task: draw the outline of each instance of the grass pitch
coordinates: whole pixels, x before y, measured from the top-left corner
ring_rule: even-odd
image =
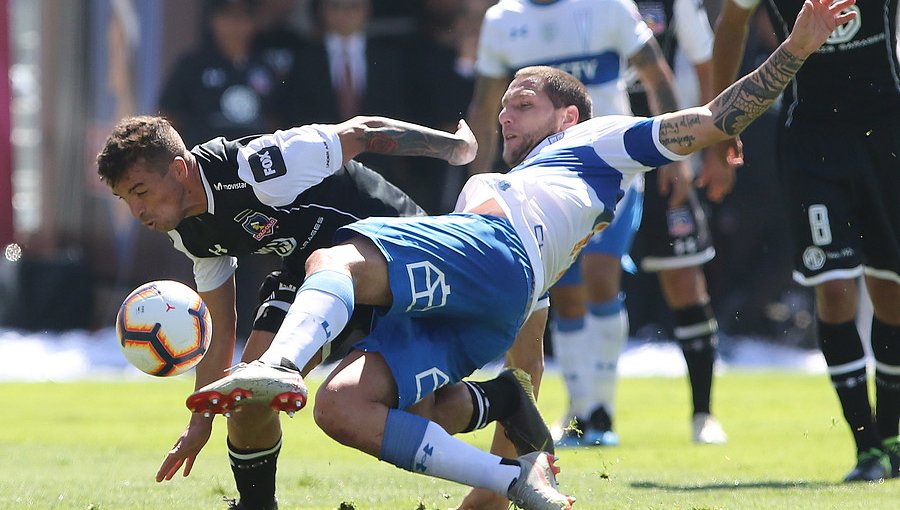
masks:
[[[561,487],[578,498],[576,509],[706,510],[719,509],[836,509],[891,510],[900,508],[900,479],[870,484],[839,484],[854,462],[852,441],[826,376],[768,372],[764,373],[726,373],[716,379],[713,405],[730,438],[725,446],[696,446],[690,440],[688,384],[684,378],[626,378],[620,381],[616,427],[623,443],[620,447],[560,451]],[[149,378],[124,382],[100,381],[69,383],[0,383],[3,405],[0,414],[0,509],[64,509],[89,510],[172,509],[224,510],[223,496],[236,496],[224,446],[225,423],[219,417],[212,437],[189,476],[158,485],[154,480],[157,467],[189,419],[182,402],[191,389],[191,376],[158,380]],[[455,508],[469,489],[455,484],[409,473],[332,442],[316,428],[308,411],[284,421],[286,433],[278,471],[280,508],[287,509],[392,510],[434,510]],[[548,421],[560,417],[565,408],[562,380],[555,374],[547,374],[539,402]],[[464,437],[478,446],[488,447],[491,428]]]

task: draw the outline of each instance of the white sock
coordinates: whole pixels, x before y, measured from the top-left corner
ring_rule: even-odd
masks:
[[[345,328],[353,309],[353,283],[349,275],[335,271],[325,270],[313,273],[306,278],[270,346],[260,358],[265,363],[278,365],[283,357],[289,359],[299,368],[303,368],[321,347],[335,338]]]
[[[629,330],[627,312],[622,307],[618,312],[610,315],[597,315],[589,312],[587,320],[587,329],[592,340],[592,346],[582,354],[590,359],[592,370],[590,393],[589,397],[591,412],[602,405],[607,411],[609,415],[613,416],[615,395],[617,383],[617,366],[618,360],[626,344]]]
[[[520,475],[520,465],[502,463],[503,458],[480,449],[452,436],[434,422],[429,423],[417,454],[416,465],[417,471],[432,476],[456,482],[473,487],[481,487],[505,496],[512,481]],[[424,451],[431,451],[430,457],[425,455]],[[418,471],[419,467],[424,467],[425,471]]]
[[[590,403],[592,369],[587,363],[584,349],[586,344],[590,344],[588,330],[585,326],[585,317],[580,319],[555,319],[552,324],[552,340],[554,357],[563,375],[569,397],[569,413],[570,417],[588,418],[591,412]]]

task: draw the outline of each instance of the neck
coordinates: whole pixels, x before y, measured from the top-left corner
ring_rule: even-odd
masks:
[[[187,174],[185,178],[185,216],[196,216],[208,211],[208,201],[205,188],[204,188],[200,172],[200,165],[194,156],[188,151],[185,161],[187,170]]]

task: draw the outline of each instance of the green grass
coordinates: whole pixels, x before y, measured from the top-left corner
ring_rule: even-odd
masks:
[[[900,479],[878,484],[837,484],[853,462],[852,442],[826,377],[781,373],[727,373],[717,379],[714,397],[716,411],[730,437],[729,445],[700,447],[690,443],[687,382],[680,378],[625,378],[620,382],[617,419],[622,445],[617,448],[561,451],[561,481],[564,490],[580,498],[575,509],[705,510],[710,509],[839,509],[884,510],[900,508]],[[167,509],[225,509],[221,495],[235,496],[224,444],[224,423],[218,423],[191,476],[158,485],[153,479],[159,464],[187,422],[188,414],[182,403],[191,386],[190,376],[164,380],[144,379],[130,382],[0,383],[0,509],[66,509],[89,510]],[[429,510],[455,508],[468,488],[402,471],[328,440],[312,423],[311,413],[304,411],[286,422],[285,442],[279,465],[279,497],[282,509]],[[558,418],[565,408],[560,377],[552,374],[547,377],[540,401],[547,418]],[[491,433],[485,430],[465,437],[479,446],[487,446]]]

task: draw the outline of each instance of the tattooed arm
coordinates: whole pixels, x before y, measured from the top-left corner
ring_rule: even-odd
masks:
[[[726,89],[704,107],[692,108],[661,116],[660,142],[675,153],[686,155],[739,134],[754,120],[767,110],[803,64],[807,57],[816,51],[827,39],[836,27],[854,18],[856,14],[852,11],[841,12],[854,4],[856,0],[841,0],[832,5],[830,0],[806,0],[790,35],[760,67]]]
[[[472,132],[463,119],[459,121],[456,133],[442,131],[415,124],[384,117],[366,117],[358,116],[337,125],[336,130],[342,143],[343,159],[345,163],[357,155],[364,152],[379,154],[401,156],[422,156],[443,159],[454,165],[463,165],[469,163],[475,157],[477,150],[477,143]]]

